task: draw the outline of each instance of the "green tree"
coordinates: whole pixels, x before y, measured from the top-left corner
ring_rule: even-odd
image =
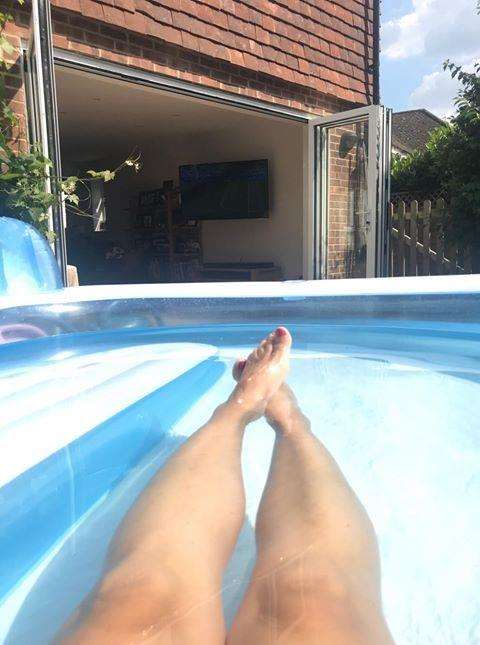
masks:
[[[425,148],[404,158],[395,155],[392,166],[392,191],[417,191],[426,193],[441,190],[448,194],[449,208],[449,216],[444,225],[444,233],[446,237],[464,247],[470,247],[474,271],[480,271],[480,63],[475,64],[472,72],[468,72],[448,60],[444,64],[444,68],[460,81],[460,89],[455,100],[456,110],[455,114],[448,123],[432,132]]]

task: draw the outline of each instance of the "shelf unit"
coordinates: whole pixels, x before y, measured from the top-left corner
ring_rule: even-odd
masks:
[[[136,235],[136,244],[152,249],[152,255],[160,261],[167,261],[168,266],[166,272],[170,281],[187,281],[193,278],[195,272],[199,270],[202,262],[201,235],[201,226],[198,220],[185,221],[182,216],[179,189],[165,186],[159,189],[141,192],[138,197],[135,219],[135,224],[132,230]]]

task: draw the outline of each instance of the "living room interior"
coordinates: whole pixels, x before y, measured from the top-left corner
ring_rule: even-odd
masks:
[[[63,175],[85,176],[88,170],[116,169],[131,153],[140,154],[141,169],[137,174],[131,167],[123,168],[112,182],[89,182],[79,206],[83,214],[67,209],[67,255],[69,264],[76,266],[80,284],[278,280],[301,278],[303,269],[304,167],[305,125],[301,122],[234,107],[57,65],[56,77]]]

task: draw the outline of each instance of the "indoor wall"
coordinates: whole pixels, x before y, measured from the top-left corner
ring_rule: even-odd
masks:
[[[202,223],[203,262],[272,262],[282,270],[285,279],[294,279],[302,276],[303,188],[303,163],[304,125],[293,121],[164,93],[139,86],[63,69],[57,76],[63,157],[67,160],[70,169],[75,158],[86,167],[114,167],[136,146],[142,153],[142,171],[136,175],[130,171],[123,172],[116,181],[105,185],[108,217],[107,227],[114,241],[123,241],[134,222],[130,207],[140,191],[160,188],[164,180],[173,180],[177,186],[179,165],[188,164],[247,160],[267,158],[269,162],[270,216],[266,219],[206,221]],[[82,97],[81,106],[72,99],[72,92]]]

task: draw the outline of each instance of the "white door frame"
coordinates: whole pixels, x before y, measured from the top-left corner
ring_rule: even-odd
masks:
[[[28,108],[30,113],[29,123],[31,127],[30,139],[40,144],[43,155],[51,160],[52,164],[50,173],[54,173],[57,177],[62,176],[58,124],[58,112],[56,100],[55,78],[54,73],[50,5],[48,0],[32,0],[32,8],[30,34],[30,39],[25,51]],[[58,194],[60,198],[49,210],[49,230],[55,234],[53,246],[64,284],[67,285],[66,264],[65,231],[66,218],[64,205],[58,184],[47,178],[46,182],[47,190]]]
[[[319,117],[296,110],[250,98],[231,94],[222,90],[217,90],[160,74],[132,68],[113,62],[92,58],[75,52],[54,48],[53,53],[54,61],[59,65],[152,87],[165,91],[172,92],[224,104],[239,109],[245,109],[268,115],[296,121],[305,125],[304,135],[303,178],[304,176],[302,217],[303,225],[303,279],[317,279],[321,277],[319,250],[322,230],[318,210],[318,202],[322,178],[318,168],[315,140],[316,127],[328,124],[338,124],[367,115],[371,121],[369,131],[369,149],[373,151],[378,143],[383,156],[386,148],[377,142],[378,130],[377,122],[384,109],[379,106],[368,106],[323,117]],[[374,165],[369,163],[369,183],[378,181]],[[371,213],[376,213],[372,195]],[[378,267],[374,272],[379,275],[383,273]]]
[[[303,170],[304,178],[302,211],[303,233],[302,251],[303,267],[303,277],[310,280],[313,276],[313,270],[309,250],[312,246],[309,240],[310,223],[312,219],[312,212],[309,207],[309,190],[305,175],[308,171],[307,153],[308,145],[308,126],[312,118],[310,114],[279,105],[268,103],[260,100],[233,94],[224,91],[202,86],[175,78],[126,66],[121,64],[99,59],[95,59],[75,52],[54,48],[53,53],[55,63],[60,66],[146,86],[171,93],[175,93],[190,97],[222,104],[237,109],[247,110],[274,117],[296,121],[304,126],[304,159]]]
[[[390,154],[390,127],[391,111],[379,105],[370,105],[322,117],[314,117],[309,121],[308,143],[309,187],[308,202],[311,215],[307,237],[309,247],[306,251],[310,265],[313,269],[312,279],[322,279],[327,277],[327,216],[328,174],[328,152],[326,148],[327,139],[325,135],[328,128],[355,123],[368,119],[368,171],[367,179],[368,191],[367,266],[367,277],[378,277],[386,274],[387,240],[385,233],[387,222],[387,212],[386,207],[389,194]]]

